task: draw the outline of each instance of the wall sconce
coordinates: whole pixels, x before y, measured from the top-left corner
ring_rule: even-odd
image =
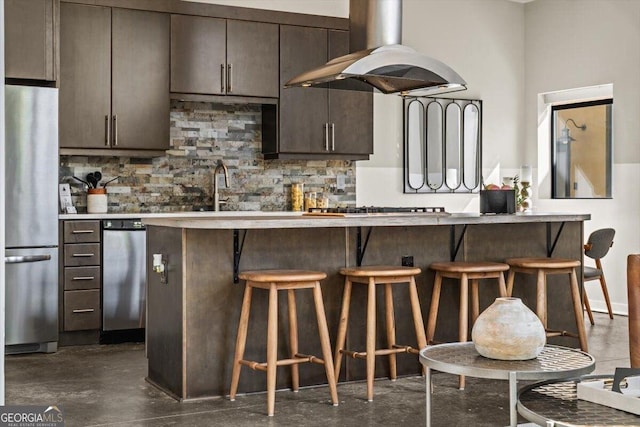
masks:
[[[575,141],[575,139],[570,134],[570,130],[567,125],[571,121],[575,127],[585,132],[587,128],[586,124],[581,125],[577,125],[577,123],[572,119],[570,118],[565,121],[565,127],[561,131],[561,135],[558,139],[557,142],[564,144]]]
[[[162,254],[153,254],[153,271],[160,274],[160,282],[163,284],[167,284],[167,277],[166,273],[167,269],[167,261],[163,258]]]

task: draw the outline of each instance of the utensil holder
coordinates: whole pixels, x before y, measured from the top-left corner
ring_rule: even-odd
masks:
[[[89,188],[87,191],[87,213],[96,213],[107,213],[108,207],[107,193],[105,188]]]
[[[499,214],[513,214],[516,210],[515,190],[480,190],[480,213]]]

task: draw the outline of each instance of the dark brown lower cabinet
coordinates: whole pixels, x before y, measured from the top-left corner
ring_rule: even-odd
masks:
[[[102,328],[101,295],[102,280],[101,263],[101,245],[100,220],[67,220],[62,222],[61,230],[62,242],[61,288],[61,323],[63,332],[72,332],[93,330],[97,332]]]
[[[100,289],[94,290],[64,291],[64,331],[70,331],[100,329],[101,325]]]

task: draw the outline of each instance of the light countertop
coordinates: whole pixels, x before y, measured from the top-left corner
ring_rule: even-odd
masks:
[[[301,216],[302,212],[286,212],[276,211],[272,212],[250,211],[221,211],[217,212],[211,211],[186,211],[182,212],[146,213],[115,213],[93,214],[80,213],[78,214],[59,214],[59,220],[74,220],[129,219],[185,219],[189,218],[194,219],[213,219],[223,217],[234,217],[277,216]]]
[[[415,226],[481,224],[498,224],[564,222],[586,221],[590,219],[590,214],[560,213],[545,213],[539,212],[504,215],[484,215],[476,213],[433,214],[413,213],[385,213],[363,214],[347,214],[343,217],[335,216],[310,216],[295,212],[223,212],[206,212],[195,214],[164,214],[164,216],[151,216],[143,217],[143,221],[146,225],[193,229],[237,229],[306,228],[376,226]]]

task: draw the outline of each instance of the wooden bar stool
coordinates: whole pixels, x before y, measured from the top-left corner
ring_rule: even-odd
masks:
[[[584,324],[583,312],[580,292],[577,279],[576,268],[581,267],[581,262],[578,260],[554,258],[512,258],[505,261],[510,267],[507,283],[507,291],[510,297],[513,290],[514,281],[516,273],[533,274],[537,276],[536,305],[536,313],[545,328],[548,337],[559,336],[570,336],[579,338],[581,350],[587,352],[588,348],[586,334]],[[547,308],[546,276],[552,274],[564,274],[569,275],[571,293],[578,335],[565,331],[551,331],[547,329]]]
[[[255,370],[267,371],[267,411],[269,416],[273,416],[275,404],[276,372],[276,366],[291,366],[292,386],[292,391],[298,391],[299,385],[298,364],[309,362],[324,365],[332,401],[334,406],[338,405],[337,391],[328,330],[320,284],[320,280],[326,279],[326,274],[322,272],[299,270],[265,270],[240,272],[239,278],[246,281],[243,303],[240,317],[234,358],[230,391],[230,400],[234,402],[237,391],[241,369],[243,365]],[[267,333],[267,363],[243,360],[247,335],[252,293],[253,288],[269,290]],[[298,353],[298,339],[296,305],[294,290],[312,289],[313,293],[320,340],[323,354],[323,359],[310,355]],[[291,358],[277,360],[278,296],[278,291],[287,291],[288,303],[290,346]]]
[[[396,353],[409,353],[418,354],[420,349],[426,346],[424,324],[419,303],[415,276],[421,273],[421,269],[414,267],[388,266],[363,266],[350,268],[341,268],[340,273],[345,276],[345,284],[335,354],[335,377],[338,378],[341,366],[343,354],[355,358],[366,359],[367,397],[368,401],[373,401],[373,387],[375,371],[375,355],[385,355],[389,357],[390,371],[390,379],[395,380],[397,376]],[[366,346],[366,352],[357,352],[348,350],[344,348],[349,317],[352,283],[359,283],[367,285]],[[392,285],[398,283],[409,283],[410,301],[418,347],[396,345],[395,322],[392,289]],[[381,349],[375,349],[376,335],[376,285],[384,285],[385,295],[387,348]]]
[[[507,291],[505,286],[504,271],[509,270],[509,265],[503,263],[489,262],[437,262],[431,264],[429,268],[436,272],[427,326],[427,342],[432,345],[434,337],[438,313],[441,288],[443,278],[458,279],[460,284],[459,315],[459,333],[458,338],[460,342],[466,342],[468,338],[468,319],[469,281],[471,285],[472,319],[472,326],[479,315],[479,302],[478,285],[480,279],[497,279],[499,286],[499,295],[503,297],[507,296]],[[459,376],[459,388],[464,390],[465,384],[464,376]]]

